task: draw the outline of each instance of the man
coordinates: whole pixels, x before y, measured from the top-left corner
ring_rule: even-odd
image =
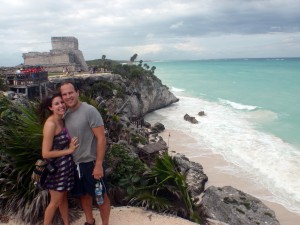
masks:
[[[95,182],[104,176],[103,163],[105,154],[106,142],[103,120],[96,108],[84,102],[79,101],[79,91],[75,85],[69,81],[61,83],[60,90],[63,99],[68,108],[69,108],[65,116],[65,123],[71,137],[78,136],[79,147],[73,155],[74,162],[77,166],[77,176],[75,176],[75,184],[71,194],[80,197],[82,207],[86,217],[86,221],[85,225],[91,225],[95,224],[95,220],[93,217],[92,210],[93,198],[95,195]],[[99,209],[102,221],[102,225],[109,225],[110,201],[106,191],[105,181],[103,184],[104,188],[104,203],[98,207]]]

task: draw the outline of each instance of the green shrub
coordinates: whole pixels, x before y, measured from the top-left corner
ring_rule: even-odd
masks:
[[[7,91],[8,89],[8,87],[5,83],[4,77],[3,79],[0,74],[0,91]]]
[[[125,92],[119,85],[114,84],[114,83],[102,80],[95,83],[88,89],[84,90],[86,96],[87,95],[91,96],[94,98],[98,96],[102,96],[104,98],[108,98],[113,96],[113,90],[116,90],[117,92],[117,97],[120,98],[124,98]]]
[[[109,180],[112,186],[117,186],[127,191],[128,194],[132,194],[135,189],[135,185],[141,182],[141,178],[146,169],[144,164],[140,160],[139,158],[129,153],[129,151],[124,145],[114,144],[111,148],[107,153],[106,157],[106,161],[108,165],[115,165],[113,172],[111,175]]]
[[[148,140],[144,137],[138,134],[131,134],[131,144],[135,146],[139,145],[137,144],[140,143],[144,145],[148,143]]]

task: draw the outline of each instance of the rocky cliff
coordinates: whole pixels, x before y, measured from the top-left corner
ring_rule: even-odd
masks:
[[[93,74],[89,75],[68,77],[49,77],[50,82],[49,89],[56,89],[59,85],[59,84],[65,80],[73,80],[81,90],[92,93],[93,97],[98,98],[99,103],[104,101],[111,114],[122,112],[124,114],[128,117],[141,117],[150,112],[167,106],[178,101],[179,99],[175,97],[173,93],[170,92],[168,87],[162,84],[158,78],[154,76],[149,76],[141,77],[138,79],[129,79],[117,74]]]

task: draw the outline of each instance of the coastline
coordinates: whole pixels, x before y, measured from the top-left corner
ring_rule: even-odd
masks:
[[[159,134],[165,141],[168,145],[170,154],[175,154],[177,153],[185,155],[189,158],[189,160],[194,162],[199,163],[203,166],[204,173],[208,176],[208,181],[206,184],[206,188],[213,185],[218,187],[227,186],[231,186],[242,191],[254,196],[260,199],[261,201],[275,212],[277,218],[281,225],[295,225],[299,223],[300,219],[300,214],[295,213],[288,210],[282,205],[280,204],[262,199],[260,196],[273,196],[267,189],[261,187],[257,188],[257,186],[242,176],[228,172],[223,168],[231,168],[235,165],[232,165],[228,162],[220,155],[214,153],[206,149],[201,152],[201,156],[188,156],[189,152],[191,152],[193,147],[191,145],[189,146],[186,144],[192,144],[196,142],[193,138],[180,131],[167,129]]]

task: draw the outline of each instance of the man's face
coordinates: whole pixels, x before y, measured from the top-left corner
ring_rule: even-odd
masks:
[[[78,90],[76,93],[74,86],[72,84],[68,83],[67,84],[63,84],[60,88],[60,93],[61,91],[62,98],[66,105],[68,107],[72,109],[76,108],[77,107],[79,103],[78,99],[79,95],[79,94]]]

